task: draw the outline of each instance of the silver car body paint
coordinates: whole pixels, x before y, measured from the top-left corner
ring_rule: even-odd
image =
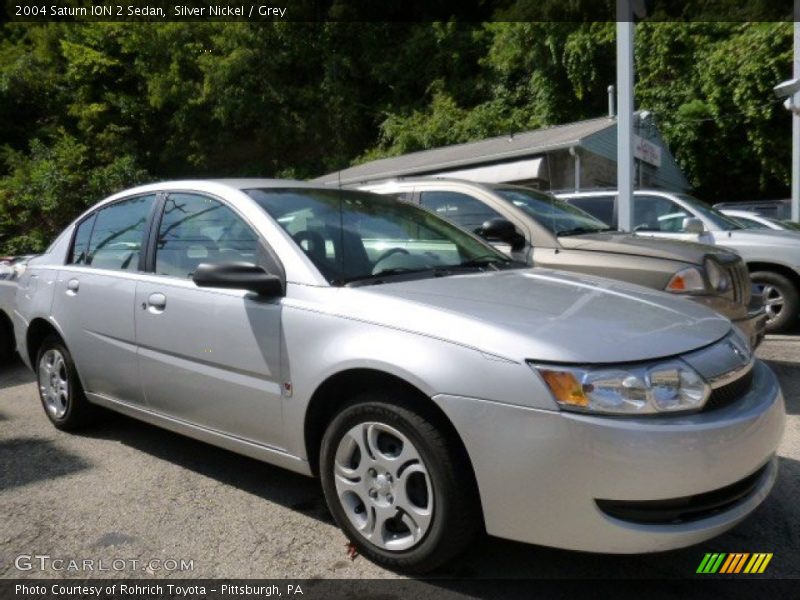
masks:
[[[715,344],[731,333],[730,321],[688,300],[632,285],[590,276],[526,269],[458,275],[358,287],[331,287],[289,235],[239,188],[306,186],[296,181],[162,182],[123,192],[105,201],[148,192],[189,190],[214,196],[235,210],[271,245],[284,267],[287,282],[285,298],[263,299],[242,291],[197,288],[191,280],[139,272],[110,271],[66,264],[73,224],[45,255],[31,260],[18,288],[15,328],[21,355],[31,367],[26,332],[34,320],[46,320],[61,334],[72,354],[90,400],[151,423],[305,474],[311,474],[304,435],[307,410],[314,393],[332,376],[353,369],[372,369],[403,379],[437,404],[452,422],[465,445],[476,474],[488,532],[513,539],[572,548],[626,552],[656,550],[698,542],[734,525],[761,503],[775,480],[774,455],[784,424],[784,402],[773,373],[757,360],[751,391],[727,408],[696,414],[630,418],[603,417],[560,412],[549,390],[527,361],[589,365],[629,363],[679,355],[702,366],[704,377],[713,378],[739,368],[738,357]],[[756,490],[744,501],[719,514],[684,525],[639,525],[607,517],[593,504],[596,497],[624,500],[660,499],[705,492],[734,483],[766,465]],[[147,306],[151,294],[163,294],[166,304],[162,311]]]

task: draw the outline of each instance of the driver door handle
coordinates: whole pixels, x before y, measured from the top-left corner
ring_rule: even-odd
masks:
[[[142,308],[150,308],[154,312],[160,312],[164,310],[166,306],[167,300],[166,296],[161,293],[153,293],[149,295],[146,303],[143,303]]]

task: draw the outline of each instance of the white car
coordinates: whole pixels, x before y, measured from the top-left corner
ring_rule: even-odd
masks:
[[[742,210],[726,209],[721,209],[721,213],[733,218],[744,227],[748,229],[768,229],[782,231],[796,231],[800,230],[800,224],[794,223],[790,221],[783,221],[769,217],[764,216],[754,212]]]

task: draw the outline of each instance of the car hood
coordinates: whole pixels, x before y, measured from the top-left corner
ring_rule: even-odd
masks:
[[[691,242],[643,237],[623,232],[598,232],[598,233],[559,237],[558,242],[565,248],[569,249],[600,252],[657,258],[686,262],[694,264],[701,264],[705,258],[710,255],[714,256],[721,262],[725,263],[735,261],[737,256],[730,251],[703,244]]]
[[[451,276],[339,289],[336,311],[356,319],[414,332],[471,347],[488,354],[516,361],[531,360],[571,363],[607,363],[637,361],[680,354],[715,342],[730,331],[730,321],[688,300],[630,284],[584,275],[541,269],[520,269],[507,271]]]

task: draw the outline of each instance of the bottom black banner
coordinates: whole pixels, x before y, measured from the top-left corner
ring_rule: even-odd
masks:
[[[586,579],[564,580],[547,579],[537,580],[511,580],[397,579],[371,580],[335,579],[209,580],[170,579],[162,580],[138,579],[117,580],[111,579],[16,579],[0,580],[0,600],[83,600],[87,599],[108,600],[242,600],[278,598],[317,599],[364,599],[389,600],[434,598],[438,599],[475,598],[574,598],[583,596],[624,598],[635,597],[639,600],[646,594],[647,600],[655,598],[701,598],[713,595],[727,599],[763,597],[767,594],[770,599],[797,597],[798,580],[728,579],[712,578],[677,580],[592,580]]]

